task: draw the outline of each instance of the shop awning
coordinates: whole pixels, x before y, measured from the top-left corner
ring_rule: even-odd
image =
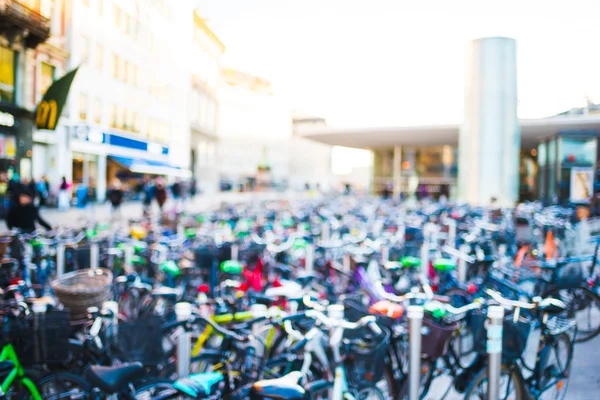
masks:
[[[108,157],[132,172],[136,173],[154,175],[164,175],[185,178],[191,177],[191,172],[178,166],[173,165],[166,162],[151,160],[147,160],[136,158],[131,158],[119,156],[110,156]]]

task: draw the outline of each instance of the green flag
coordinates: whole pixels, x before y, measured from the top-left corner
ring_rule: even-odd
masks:
[[[44,95],[42,100],[36,109],[35,115],[36,119],[36,125],[37,129],[55,130],[58,121],[64,106],[73,80],[77,72],[79,67],[78,67],[66,74],[61,78],[53,82]]]

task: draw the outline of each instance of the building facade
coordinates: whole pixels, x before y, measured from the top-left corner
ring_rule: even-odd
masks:
[[[36,101],[49,85],[55,68],[59,68],[63,65],[66,55],[62,47],[64,34],[64,7],[60,0],[22,0],[0,2],[0,171],[11,175],[16,172],[25,177],[32,177],[33,139],[34,120],[33,111]]]
[[[191,46],[193,26],[193,7],[186,2],[176,5],[166,0],[101,0],[71,1],[63,0],[67,6],[64,19],[66,49],[69,55],[65,68],[55,70],[55,77],[59,77],[66,72],[79,67],[57,129],[53,132],[46,131],[36,132],[36,175],[47,170],[51,183],[55,188],[63,177],[77,185],[85,186],[94,199],[103,200],[108,186],[117,179],[129,187],[137,186],[143,175],[163,175],[169,177],[189,177],[190,147],[189,111],[187,107],[190,72],[189,62],[178,57],[182,49],[172,43],[180,43],[182,47]]]

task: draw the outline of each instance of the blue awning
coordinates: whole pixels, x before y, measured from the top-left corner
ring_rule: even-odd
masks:
[[[135,173],[155,175],[166,175],[170,176],[188,178],[191,176],[191,172],[178,166],[175,166],[166,162],[136,158],[130,158],[126,157],[109,155],[109,158],[120,164],[131,171]]]

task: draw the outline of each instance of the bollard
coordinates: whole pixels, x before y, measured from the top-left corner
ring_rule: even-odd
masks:
[[[239,245],[237,244],[232,244],[231,249],[231,260],[236,261],[238,261],[239,257]]]
[[[385,246],[383,246],[381,250],[381,262],[384,264],[388,262],[389,262],[389,247]]]
[[[132,261],[134,253],[134,248],[132,244],[128,242],[125,246],[124,262],[125,266],[125,271],[129,274],[132,270]]]
[[[187,331],[181,326],[179,333],[177,351],[177,373],[179,379],[187,377],[189,375],[189,371],[191,355],[191,341],[190,332]],[[190,318],[192,314],[192,308],[190,303],[184,302],[180,302],[175,305],[175,309],[177,320],[182,321]]]
[[[451,247],[455,247],[456,245],[456,237],[457,225],[456,220],[450,218],[450,219],[447,220],[448,230],[448,235],[447,244],[451,246]]]
[[[90,251],[90,267],[91,269],[95,269],[99,268],[99,245],[95,240],[91,242]]]
[[[420,396],[421,368],[422,323],[424,312],[422,306],[415,306],[413,305],[408,307],[409,331],[409,400],[418,400]]]
[[[467,260],[463,257],[458,257],[457,271],[458,279],[459,283],[465,283],[466,279],[467,269]],[[464,254],[468,254],[469,250],[470,250],[470,246],[464,244],[460,246],[459,251]]]
[[[108,312],[108,311],[112,312],[112,318],[109,329],[107,330],[109,338],[111,338],[111,340],[117,336],[118,332],[118,303],[115,301],[107,301],[102,304],[102,312]]]
[[[305,256],[305,269],[307,273],[312,273],[314,269],[314,245],[312,244],[307,244],[305,248],[306,253]]]
[[[351,269],[351,258],[350,254],[346,254],[343,256],[342,263],[342,268],[344,272],[349,272]]]
[[[321,236],[321,240],[326,243],[329,240],[330,236],[330,227],[328,223],[323,223],[322,226]]]
[[[487,342],[488,364],[488,400],[499,400],[501,371],[502,343],[503,328],[504,308],[500,306],[489,306],[488,311]]]
[[[65,243],[60,242],[57,244],[56,257],[56,264],[57,278],[61,278],[64,275],[65,271],[65,252],[66,248],[64,244]]]

